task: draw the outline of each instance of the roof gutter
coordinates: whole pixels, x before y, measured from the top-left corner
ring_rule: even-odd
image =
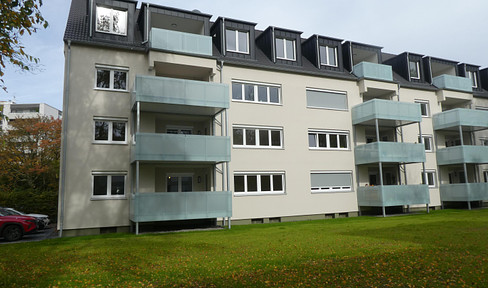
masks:
[[[66,136],[68,128],[68,111],[69,105],[70,73],[71,51],[71,40],[68,40],[67,45],[67,53],[65,63],[65,83],[63,99],[63,116],[62,121],[61,144],[61,153],[59,193],[60,200],[59,205],[59,214],[58,218],[59,228],[59,237],[62,237],[63,233],[64,223],[65,192],[66,180],[66,159],[67,151]]]

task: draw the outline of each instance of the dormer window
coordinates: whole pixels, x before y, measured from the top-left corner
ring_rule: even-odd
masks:
[[[320,61],[321,65],[332,66],[337,67],[337,49],[336,47],[324,46],[320,46],[319,50],[320,56]]]
[[[295,42],[296,41],[283,38],[276,38],[275,42],[276,46],[276,58],[279,59],[294,61],[296,60],[296,53]]]
[[[468,78],[471,79],[472,85],[473,88],[477,88],[478,87],[477,82],[476,72],[474,71],[466,71],[467,73]]]
[[[127,11],[125,11],[109,8],[97,6],[96,9],[96,31],[101,32],[122,35],[127,35]]]
[[[238,31],[239,30],[226,29],[226,50],[230,52],[233,52],[249,54],[249,34],[248,32]]]
[[[410,77],[412,79],[420,79],[420,71],[419,62],[417,61],[409,61],[409,65]]]

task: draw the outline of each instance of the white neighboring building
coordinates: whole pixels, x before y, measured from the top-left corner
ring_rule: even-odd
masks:
[[[6,117],[0,120],[2,131],[8,130],[8,123],[17,119],[24,119],[33,118],[41,116],[54,117],[52,118],[58,119],[62,117],[62,111],[59,110],[49,105],[44,103],[40,103],[18,104],[14,102],[10,101],[0,101],[0,109]]]

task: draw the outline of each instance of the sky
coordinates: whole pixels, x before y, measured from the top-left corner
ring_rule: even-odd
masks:
[[[187,10],[197,9],[203,13],[213,15],[212,22],[219,16],[257,23],[256,29],[263,30],[270,26],[302,31],[302,39],[315,34],[383,47],[383,52],[397,54],[407,51],[413,53],[477,65],[484,69],[488,66],[488,26],[488,18],[485,13],[488,9],[488,0],[411,0],[407,1],[391,0],[254,0],[239,1],[229,0],[148,0],[147,2]],[[0,101],[11,100],[17,103],[46,103],[58,109],[62,109],[64,70],[63,36],[71,0],[44,0],[41,9],[42,14],[49,23],[48,29],[39,31],[31,36],[24,36],[22,40],[27,52],[41,60],[41,69],[34,73],[22,72],[12,67],[6,68],[4,80],[9,92],[0,91]]]

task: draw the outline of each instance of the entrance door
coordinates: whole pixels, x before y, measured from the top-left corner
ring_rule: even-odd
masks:
[[[193,175],[191,174],[168,174],[166,178],[167,193],[168,192],[189,192],[193,191]]]

